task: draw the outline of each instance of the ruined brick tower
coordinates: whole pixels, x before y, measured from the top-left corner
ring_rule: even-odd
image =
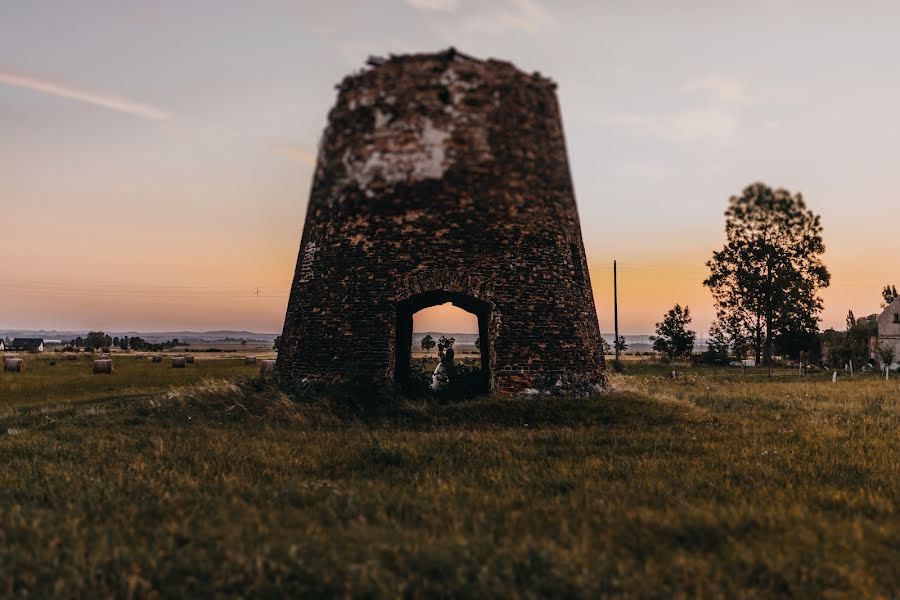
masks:
[[[429,306],[450,302],[478,316],[485,388],[500,394],[537,393],[586,395],[603,389],[607,383],[600,335],[569,170],[554,83],[536,74],[524,74],[508,62],[473,59],[452,50],[369,60],[370,69],[344,79],[322,139],[277,364],[280,380],[295,384],[305,379],[338,379],[361,371],[403,382],[409,372],[413,313]]]

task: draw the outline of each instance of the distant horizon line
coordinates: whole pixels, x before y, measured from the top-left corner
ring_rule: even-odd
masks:
[[[247,329],[226,329],[218,328],[201,330],[187,329],[167,329],[153,330],[131,329],[108,329],[109,333],[135,333],[156,335],[170,333],[207,334],[212,333],[243,333],[257,335],[281,335],[281,331],[255,331]],[[77,333],[101,330],[106,334],[107,330],[94,328],[48,329],[22,328],[9,327],[0,329],[3,334],[12,332],[69,333]],[[423,331],[413,331],[414,334],[430,334],[434,333],[464,335],[478,335],[478,332],[443,331],[430,329]],[[630,337],[646,337],[656,335],[650,331],[643,333],[620,333],[619,336]],[[601,335],[615,336],[615,332],[601,332]]]

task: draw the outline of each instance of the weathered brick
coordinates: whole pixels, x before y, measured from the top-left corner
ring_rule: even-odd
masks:
[[[408,366],[412,311],[448,300],[479,315],[483,363],[489,366],[489,389],[504,395],[523,392],[585,395],[606,388],[605,367],[554,85],[542,76],[525,74],[506,61],[471,59],[452,50],[440,53],[398,56],[372,61],[373,68],[344,79],[321,143],[278,360],[279,378],[291,384],[307,379],[339,379],[359,372],[402,379]]]

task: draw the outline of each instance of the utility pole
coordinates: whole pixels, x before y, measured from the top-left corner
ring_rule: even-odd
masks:
[[[618,315],[617,300],[617,262],[614,258],[614,330],[614,336],[615,334],[614,343],[615,357],[614,368],[616,372],[621,371],[619,341]]]

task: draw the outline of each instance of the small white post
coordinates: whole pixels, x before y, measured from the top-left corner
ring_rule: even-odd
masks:
[[[854,372],[852,358],[849,362],[850,376],[852,377],[854,376]]]
[[[834,383],[836,383],[838,378],[837,370],[835,370],[833,374],[832,381]]]

